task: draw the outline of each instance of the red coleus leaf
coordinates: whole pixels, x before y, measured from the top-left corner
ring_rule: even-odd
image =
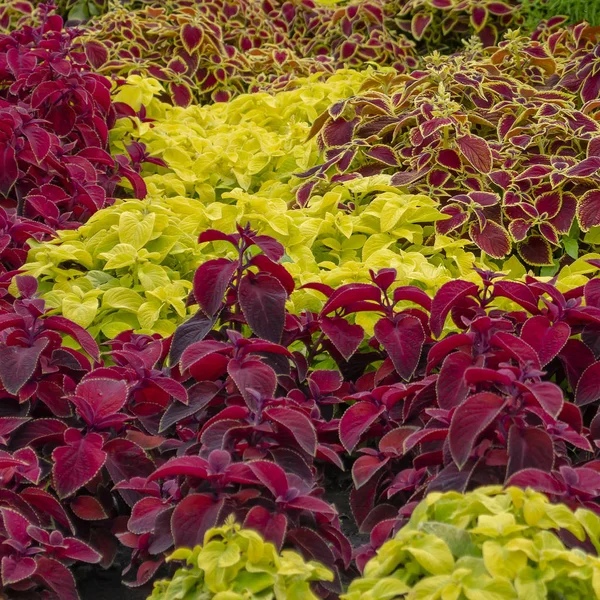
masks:
[[[414,38],[418,41],[422,39],[432,19],[431,15],[423,13],[418,13],[413,16],[411,23],[411,32]]]
[[[378,302],[381,298],[381,292],[376,286],[369,284],[354,283],[344,285],[334,291],[322,309],[321,314],[323,316],[341,308],[345,308],[354,303],[369,301]]]
[[[600,225],[600,190],[588,190],[579,200],[576,210],[577,217],[580,227],[583,231],[587,231],[592,227]]]
[[[548,318],[542,315],[538,315],[529,318],[523,326],[521,333],[521,338],[537,351],[540,361],[540,365],[543,367],[559,354],[567,342],[571,333],[571,329],[567,323],[563,322],[559,322],[552,324]]]
[[[545,494],[560,495],[564,494],[566,490],[564,483],[551,474],[534,468],[528,468],[520,471],[511,476],[506,482],[505,486],[516,486],[524,489],[530,487]]]
[[[210,317],[214,316],[222,305],[225,293],[230,284],[238,266],[237,262],[234,262],[224,258],[218,258],[204,263],[197,269],[194,276],[193,289],[194,297],[205,313]]]
[[[397,372],[403,379],[408,380],[414,372],[418,364],[426,337],[421,321],[417,317],[400,315],[403,318],[393,321],[388,318],[380,319],[376,324],[374,330],[375,336],[391,359]]]
[[[548,241],[543,237],[536,235],[531,235],[526,241],[522,242],[518,245],[518,249],[519,253],[526,263],[535,266],[547,266],[553,264],[552,257],[552,250]]]
[[[217,524],[224,502],[223,498],[217,498],[212,494],[190,494],[179,503],[173,512],[171,519],[171,529],[175,547],[187,547],[191,548],[202,543],[206,532]]]
[[[543,429],[530,428],[522,429],[516,425],[512,425],[508,437],[508,454],[507,477],[525,469],[532,468],[548,472],[552,469],[554,462],[554,447],[551,437]]]
[[[48,587],[55,593],[59,600],[79,600],[74,578],[70,571],[59,561],[42,556],[37,558],[36,577],[39,577],[44,583]]]
[[[380,458],[376,456],[367,456],[360,456],[353,465],[352,470],[352,478],[357,490],[365,484],[384,467],[389,462],[390,458]]]
[[[511,242],[507,231],[499,224],[488,219],[483,227],[477,222],[472,223],[469,229],[469,234],[471,238],[485,253],[494,258],[503,258],[511,251]]]
[[[579,406],[584,406],[593,403],[600,399],[600,387],[599,383],[600,379],[600,362],[596,362],[584,370],[577,384],[575,395],[575,403]]]
[[[452,417],[449,433],[449,445],[452,456],[457,466],[461,469],[469,458],[478,436],[489,426],[493,423],[506,405],[506,401],[498,396],[488,392],[483,392],[470,397],[456,409]]]
[[[430,327],[433,335],[438,336],[442,333],[445,323],[446,318],[453,306],[462,299],[468,296],[477,294],[478,289],[477,284],[461,280],[454,280],[446,283],[441,287],[433,298],[430,319]]]
[[[369,402],[358,402],[346,410],[340,421],[339,426],[340,440],[348,452],[352,452],[358,443],[363,435],[385,410],[385,406],[377,406]]]
[[[489,173],[492,168],[492,155],[490,147],[484,139],[475,135],[469,134],[457,139],[457,143],[460,150],[463,155],[471,165],[481,173]]]
[[[16,558],[12,556],[4,556],[2,559],[0,573],[3,585],[5,586],[9,586],[29,578],[36,572],[37,565],[34,559],[26,556]]]
[[[237,359],[232,359],[228,365],[228,372],[251,410],[256,410],[256,399],[252,392],[258,393],[261,398],[272,398],[275,392],[277,385],[277,377],[274,370],[263,362],[256,360],[247,360],[242,362]]]
[[[188,106],[191,102],[193,98],[192,92],[190,88],[187,84],[183,83],[169,82],[169,90],[174,101],[176,105],[184,108]]]
[[[445,359],[436,382],[437,396],[439,405],[442,409],[449,410],[461,404],[467,396],[469,387],[465,379],[465,374],[468,368],[472,366],[473,362],[471,356],[463,352],[454,352]]]
[[[564,402],[563,393],[560,387],[552,382],[543,381],[525,385],[526,389],[530,392],[545,412],[557,419],[563,408]]]
[[[64,434],[65,445],[54,449],[52,456],[54,463],[52,470],[54,486],[58,495],[61,499],[69,496],[93,479],[105,463],[107,455],[102,449],[103,443],[102,437],[96,433],[89,433],[84,436],[77,429],[68,429]]]
[[[39,359],[42,353],[48,344],[48,338],[40,338],[34,342],[31,347],[11,346],[5,343],[0,345],[0,379],[6,391],[11,394],[16,395],[32,376],[38,364]]]
[[[248,466],[261,483],[272,493],[275,498],[283,498],[287,493],[289,486],[288,480],[285,471],[278,465],[270,461],[262,460],[258,460],[249,463]]]
[[[286,408],[273,407],[268,409],[263,413],[266,418],[275,422],[290,432],[300,447],[311,456],[315,456],[317,447],[317,437],[315,429],[310,419],[302,413],[298,411]]]
[[[19,172],[15,149],[11,146],[7,145],[0,145],[0,193],[7,198],[19,176]]]
[[[184,47],[188,54],[192,54],[200,45],[204,36],[202,29],[189,23],[185,23],[182,27],[181,32],[181,37]]]
[[[282,335],[285,321],[285,303],[287,299],[287,292],[278,279],[266,273],[262,272],[255,274],[248,272],[240,281],[238,295],[239,303],[248,324],[256,335],[271,342],[279,343]]]
[[[265,540],[272,542],[278,549],[281,549],[285,537],[287,526],[287,517],[283,514],[273,514],[268,510],[261,506],[255,506],[250,509],[245,518],[243,524],[244,528],[248,528],[257,531],[263,536]]]
[[[121,423],[121,419],[113,419],[117,417],[124,417],[124,415],[116,415],[124,406],[128,397],[128,388],[125,382],[117,380],[102,378],[90,378],[81,382],[77,387],[71,400],[76,406],[79,413],[89,426],[93,425],[99,428],[105,428]]]

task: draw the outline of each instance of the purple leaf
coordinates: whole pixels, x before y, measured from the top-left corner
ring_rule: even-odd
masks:
[[[437,337],[442,333],[447,315],[455,304],[464,297],[477,294],[478,288],[476,284],[461,280],[454,280],[446,283],[441,287],[433,298],[430,319],[430,325],[432,333]]]
[[[418,318],[409,315],[394,322],[388,318],[380,319],[376,324],[374,330],[375,336],[391,359],[397,372],[403,379],[408,380],[414,372],[419,362],[423,345],[425,341],[425,334],[422,324]]]
[[[35,371],[37,367],[40,356],[48,344],[48,338],[40,338],[30,347],[11,346],[4,344],[0,345],[0,378],[6,391],[11,394],[16,395],[19,391],[29,380]]]
[[[197,269],[194,276],[193,289],[194,296],[196,300],[208,317],[213,317],[222,305],[224,295],[231,282],[234,275],[238,267],[238,263],[224,258],[218,258],[204,263]]]

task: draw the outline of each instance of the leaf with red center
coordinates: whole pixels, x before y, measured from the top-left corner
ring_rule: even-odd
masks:
[[[300,447],[311,456],[315,456],[317,445],[317,438],[314,426],[309,418],[299,411],[281,407],[273,407],[264,411],[264,417],[273,421],[289,431]]]
[[[447,149],[443,149],[438,154],[438,161],[440,165],[444,166],[453,170],[461,170],[461,161],[459,155],[453,150]]]
[[[10,346],[5,343],[0,346],[0,378],[5,390],[11,394],[16,395],[31,377],[37,367],[40,356],[48,344],[48,338],[40,338],[30,347]]]
[[[411,23],[411,32],[414,38],[418,41],[422,39],[432,19],[431,15],[420,13],[418,13],[413,16]]]
[[[373,145],[366,154],[371,158],[377,161],[385,164],[391,166],[399,166],[399,160],[393,149],[387,146],[383,145]]]
[[[540,223],[538,227],[540,233],[545,240],[554,245],[559,245],[559,236],[557,231],[552,224],[548,223]]]
[[[498,16],[502,16],[507,15],[514,11],[514,8],[501,2],[491,2],[486,5],[489,12],[493,14]]]
[[[285,320],[285,303],[287,299],[287,292],[278,279],[266,273],[262,272],[255,274],[249,272],[240,280],[238,295],[239,303],[248,324],[254,333],[259,337],[278,344],[282,336]]]
[[[102,449],[103,443],[102,437],[96,433],[89,433],[84,437],[77,429],[68,429],[64,434],[65,445],[54,449],[52,453],[53,466],[52,471],[54,486],[59,498],[63,499],[69,496],[93,479],[105,463],[107,455]]]
[[[499,224],[488,219],[483,227],[477,222],[471,224],[469,230],[469,234],[471,238],[485,253],[494,258],[503,258],[511,251],[511,240],[506,230]]]
[[[9,586],[29,578],[35,573],[37,566],[35,561],[33,558],[25,556],[19,558],[15,558],[12,556],[3,556],[1,563],[1,568],[0,573],[3,585],[5,586]]]
[[[108,518],[108,515],[99,500],[92,496],[82,495],[74,498],[70,505],[70,507],[77,517],[83,520],[90,521],[103,520]]]
[[[224,258],[218,258],[204,263],[197,269],[194,276],[193,289],[194,297],[205,313],[210,317],[214,316],[222,305],[224,296],[238,267],[238,263]]]
[[[600,190],[588,190],[579,200],[576,210],[577,217],[581,230],[585,232],[589,231],[592,227],[600,225]]]
[[[341,419],[339,425],[340,440],[348,452],[352,452],[360,440],[362,436],[379,417],[385,410],[385,406],[377,406],[369,402],[358,402],[347,409]]]
[[[181,39],[188,54],[193,54],[195,50],[199,47],[203,40],[204,34],[201,28],[186,22],[181,29]]]
[[[359,121],[358,117],[357,117],[349,121],[343,118],[335,119],[328,122],[322,132],[323,138],[325,139],[327,146],[334,147],[343,146],[351,141],[355,128]]]
[[[449,430],[449,449],[456,464],[460,470],[466,463],[470,456],[477,439],[482,432],[495,421],[502,411],[506,404],[505,400],[494,394],[487,392],[483,392],[470,397],[454,411]]]
[[[478,289],[477,284],[461,280],[455,280],[445,283],[441,287],[433,298],[430,319],[430,327],[433,335],[438,336],[442,333],[445,323],[446,318],[452,308],[464,298],[468,296],[476,296]]]
[[[537,266],[547,266],[553,264],[552,257],[552,250],[548,241],[544,238],[538,235],[531,235],[526,241],[519,243],[518,248],[519,253],[525,262],[530,265]]]
[[[488,12],[485,7],[481,6],[474,6],[471,13],[470,20],[473,27],[476,32],[478,32],[482,30],[486,24],[488,17]]]
[[[584,370],[577,384],[575,395],[575,403],[579,406],[584,406],[593,403],[600,399],[600,362],[596,362]]]
[[[590,279],[587,283],[584,288],[584,292],[585,304],[592,307],[600,308],[600,279]]]
[[[521,338],[535,349],[540,359],[540,365],[543,367],[558,355],[567,342],[571,333],[571,329],[567,323],[563,322],[559,322],[552,324],[548,318],[541,315],[529,317],[523,326],[521,333]]]
[[[410,379],[418,364],[426,337],[421,323],[419,319],[410,315],[400,319],[395,322],[387,318],[379,319],[374,328],[375,336],[391,359],[398,374],[405,380]]]
[[[508,437],[508,445],[507,449],[509,458],[507,468],[507,477],[525,469],[532,468],[548,472],[552,469],[554,462],[554,446],[551,438],[544,430],[534,428],[520,429],[517,425],[512,425]]]
[[[436,231],[439,234],[445,235],[459,228],[467,222],[469,217],[468,212],[465,212],[464,207],[457,203],[452,203],[441,208],[440,213],[449,217],[446,219],[436,221],[435,225]]]
[[[581,90],[581,96],[584,103],[590,101],[597,100],[600,96],[600,69],[591,74],[586,78]]]
[[[532,226],[531,222],[529,220],[521,219],[515,219],[511,220],[508,226],[508,230],[510,234],[515,242],[520,242],[526,239],[528,233]]]
[[[190,88],[187,84],[183,83],[169,82],[169,90],[172,97],[176,105],[184,108],[188,106],[191,102],[193,98],[192,92]]]
[[[492,168],[492,155],[490,147],[484,139],[475,135],[469,134],[457,139],[458,146],[463,155],[473,167],[482,173],[489,173]]]
[[[277,385],[277,377],[275,371],[263,362],[256,360],[247,360],[242,362],[237,359],[232,359],[228,365],[228,372],[251,410],[256,410],[256,399],[250,390],[257,392],[261,398],[272,398],[275,392]]]

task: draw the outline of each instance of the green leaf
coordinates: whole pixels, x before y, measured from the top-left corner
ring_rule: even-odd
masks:
[[[137,212],[123,212],[120,216],[118,230],[120,243],[128,244],[139,250],[147,244],[151,237],[153,232],[156,215],[151,213],[145,215]]]
[[[454,558],[448,546],[443,540],[438,538],[433,535],[426,534],[419,538],[413,539],[405,546],[405,550],[413,555],[419,564],[427,571],[433,575],[444,575],[452,572],[454,565]]]
[[[105,308],[120,309],[136,313],[144,302],[143,298],[136,292],[128,288],[122,287],[118,287],[107,290],[104,294],[102,300],[102,307]]]
[[[94,320],[96,316],[98,308],[98,302],[97,298],[88,298],[83,300],[74,294],[67,294],[62,300],[62,310],[63,316],[69,319],[82,327],[86,328],[90,326]]]
[[[170,284],[169,276],[163,267],[150,263],[144,263],[138,268],[137,273],[140,282],[145,291],[150,291],[159,287],[163,287]]]

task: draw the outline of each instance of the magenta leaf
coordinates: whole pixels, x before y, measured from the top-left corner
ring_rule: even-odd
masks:
[[[359,347],[364,338],[364,330],[360,325],[354,324],[349,324],[344,318],[335,316],[333,317],[321,317],[321,329],[344,358],[347,362],[352,357]]]
[[[207,477],[209,464],[205,459],[198,456],[184,456],[180,457],[172,458],[163,465],[155,470],[147,480],[152,481],[159,479],[163,479],[167,477],[188,476],[203,479]]]
[[[395,322],[387,318],[380,319],[376,324],[374,330],[375,336],[381,344],[391,359],[397,372],[403,379],[408,380],[414,372],[419,362],[423,345],[425,341],[425,333],[419,319],[409,315],[405,317],[399,319]]]
[[[49,587],[57,596],[59,600],[79,600],[74,578],[70,571],[59,561],[42,556],[37,559],[36,576],[42,579],[45,585]]]
[[[461,280],[455,280],[444,283],[433,298],[430,319],[430,325],[433,335],[438,336],[442,333],[445,323],[446,317],[454,305],[464,297],[476,294],[478,289],[477,284]]]
[[[77,429],[68,429],[64,434],[65,445],[54,449],[52,456],[54,463],[52,470],[54,485],[59,498],[63,499],[69,496],[93,479],[105,463],[107,455],[102,449],[103,443],[102,437],[96,433],[90,433],[84,436]]]
[[[242,362],[237,359],[232,359],[228,365],[228,372],[231,377],[250,408],[256,408],[255,405],[256,400],[251,390],[258,393],[263,398],[272,398],[275,392],[277,385],[277,377],[272,368],[260,361],[256,360],[246,360]]]
[[[363,435],[385,410],[385,406],[376,406],[369,402],[358,402],[347,409],[341,419],[339,424],[340,440],[348,452],[352,452],[360,440]]]
[[[37,566],[35,561],[33,558],[24,556],[17,559],[12,556],[4,556],[1,562],[0,573],[3,585],[5,586],[9,586],[29,578],[35,573]]]
[[[231,282],[234,275],[238,267],[238,263],[224,258],[218,258],[204,263],[197,269],[194,276],[193,289],[194,297],[208,317],[212,317],[217,313],[222,304],[224,295]]]
[[[449,445],[452,456],[459,470],[465,465],[470,456],[478,436],[490,425],[494,422],[506,405],[506,401],[498,396],[488,392],[481,392],[469,398],[455,410],[451,421],[449,433]]]
[[[173,512],[171,519],[171,528],[175,547],[187,547],[191,548],[202,543],[206,532],[217,524],[225,500],[216,498],[211,494],[190,494],[179,503]]]
[[[239,285],[238,297],[241,308],[248,324],[254,333],[259,337],[278,344],[283,332],[285,317],[285,303],[287,299],[287,292],[278,279],[266,273],[262,272],[255,274],[248,272],[242,279]]]
[[[493,258],[503,258],[511,251],[511,243],[510,238],[506,230],[499,224],[488,219],[482,228],[478,222],[472,223],[469,229],[469,234],[471,238],[477,245],[480,249]]]
[[[521,338],[537,351],[540,361],[540,365],[543,367],[559,354],[567,342],[571,333],[571,329],[567,323],[561,322],[552,324],[546,316],[538,315],[528,319],[523,326],[521,334]]]
[[[584,370],[577,384],[575,395],[575,403],[579,406],[584,406],[593,403],[600,399],[600,362],[596,362]]]
[[[315,456],[317,447],[317,438],[314,426],[309,418],[299,411],[286,408],[273,407],[268,409],[263,413],[265,417],[275,422],[290,432],[300,447],[311,456]]]

